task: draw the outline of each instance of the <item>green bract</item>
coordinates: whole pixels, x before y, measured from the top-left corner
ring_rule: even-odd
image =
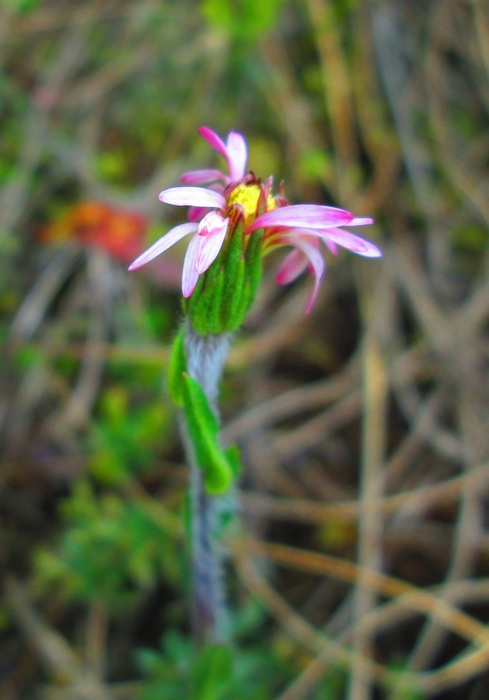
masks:
[[[216,259],[206,272],[202,274],[191,296],[183,301],[184,312],[191,322],[195,330],[201,335],[220,334],[237,330],[241,325],[254,300],[258,286],[262,276],[262,231],[258,230],[250,234],[244,234],[244,216],[236,209],[230,222],[227,239]]]

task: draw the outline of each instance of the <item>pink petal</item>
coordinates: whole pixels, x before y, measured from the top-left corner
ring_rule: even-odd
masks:
[[[277,248],[285,246],[296,246],[295,241],[299,238],[309,243],[318,247],[318,241],[322,240],[333,253],[337,254],[337,245],[327,239],[329,228],[326,232],[313,229],[295,228],[283,229],[272,229],[272,232],[265,239],[266,251],[267,253]]]
[[[352,226],[369,225],[374,223],[374,219],[373,219],[369,217],[356,217],[350,222],[349,222],[348,226]]]
[[[168,249],[184,237],[197,231],[198,227],[196,223],[186,223],[175,227],[163,236],[157,241],[146,251],[135,260],[129,267],[129,271],[137,269],[144,265]]]
[[[272,248],[277,241],[282,245],[296,245],[288,241],[300,239],[305,240],[312,237],[314,239],[319,238],[326,244],[333,254],[337,254],[337,245],[366,257],[378,257],[382,256],[382,252],[377,246],[366,239],[339,228],[328,228],[324,230],[292,228],[287,230],[274,233],[270,236],[270,243],[266,246]]]
[[[200,246],[200,240],[198,236],[195,236],[191,241],[189,245],[185,256],[182,274],[182,292],[184,297],[187,298],[191,295],[197,283],[199,276],[197,269],[197,258]]]
[[[215,169],[203,169],[201,170],[189,171],[183,174],[180,179],[182,183],[192,185],[210,183],[219,180],[223,180],[227,182],[229,179],[222,171]]]
[[[219,253],[225,238],[230,220],[225,219],[215,212],[211,212],[202,220],[199,232],[199,237],[201,240],[197,261],[196,268],[199,273],[202,273],[208,269]]]
[[[277,284],[284,285],[294,281],[307,267],[308,261],[304,254],[299,250],[293,250],[287,254],[287,255],[283,261],[277,273],[275,280]]]
[[[220,193],[210,189],[195,187],[174,187],[163,191],[158,195],[161,202],[178,206],[191,206],[202,207],[223,208],[226,202],[224,198]]]
[[[344,230],[336,228],[332,228],[322,232],[324,240],[328,245],[328,241],[334,245],[338,245],[355,253],[363,256],[373,258],[382,256],[382,252],[378,246],[368,240]]]
[[[203,217],[208,213],[209,209],[202,207],[191,207],[188,212],[187,217],[189,221],[196,222],[200,222]]]
[[[216,150],[222,155],[226,158],[228,157],[228,150],[225,144],[222,140],[218,135],[218,134],[208,127],[204,126],[200,126],[198,129],[198,133]]]
[[[317,205],[291,205],[269,211],[256,218],[249,228],[250,232],[263,227],[273,227],[277,226],[319,229],[349,224],[354,218],[350,212],[333,207]]]
[[[294,243],[304,254],[307,258],[312,268],[315,277],[313,290],[306,306],[305,313],[309,313],[316,299],[325,267],[323,258],[318,248],[314,245],[297,236]]]
[[[236,181],[242,179],[245,173],[247,158],[248,155],[246,142],[244,138],[241,134],[234,132],[230,132],[227,141],[227,149],[228,153],[227,158],[231,181]]]

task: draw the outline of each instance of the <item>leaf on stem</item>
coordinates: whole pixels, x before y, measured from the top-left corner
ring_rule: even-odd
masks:
[[[225,492],[233,481],[237,467],[236,451],[234,449],[225,451],[219,444],[219,423],[217,418],[209,405],[207,398],[199,383],[187,374],[183,373],[182,382],[184,410],[189,437],[192,443],[197,463],[204,473],[204,483],[207,491],[212,494],[217,494]]]

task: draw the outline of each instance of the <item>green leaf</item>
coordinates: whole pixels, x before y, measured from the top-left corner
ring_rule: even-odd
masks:
[[[203,470],[205,487],[209,493],[215,494],[222,493],[227,490],[233,479],[233,469],[225,452],[218,443],[219,423],[208,402],[204,392],[196,380],[184,372],[183,377],[183,388],[184,410],[189,436],[193,446],[196,460],[199,467]]]
[[[183,388],[182,384],[183,380],[183,374],[186,370],[186,360],[184,342],[184,329],[182,328],[175,339],[172,349],[168,369],[168,391],[171,399],[176,406],[183,407]]]
[[[184,406],[186,417],[188,413],[192,420],[192,424],[199,428],[203,433],[209,433],[215,437],[219,429],[219,423],[217,418],[210,406],[207,398],[200,384],[192,377],[185,372],[183,375],[183,381],[182,385],[183,389]]]
[[[196,700],[218,700],[229,685],[233,679],[233,669],[231,652],[227,647],[217,645],[208,647],[202,651],[194,665],[191,678],[193,690],[192,697]]]

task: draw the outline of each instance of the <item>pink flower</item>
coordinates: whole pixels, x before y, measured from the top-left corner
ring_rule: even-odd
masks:
[[[286,257],[277,273],[277,284],[285,284],[294,280],[306,269],[315,276],[315,284],[305,312],[310,311],[316,298],[325,267],[321,249],[321,240],[334,255],[340,246],[365,257],[378,257],[382,255],[380,249],[371,242],[341,228],[345,226],[360,226],[373,223],[371,218],[356,218],[350,212],[330,206],[312,205],[289,205],[282,195],[271,195],[272,178],[263,183],[251,173],[246,176],[247,147],[244,136],[232,131],[225,142],[210,128],[203,126],[198,129],[200,135],[227,160],[229,174],[213,169],[190,171],[182,175],[181,180],[187,186],[170,188],[160,193],[159,198],[163,203],[190,207],[189,222],[173,228],[130,265],[129,270],[135,270],[165,251],[186,236],[193,234],[185,256],[182,277],[182,293],[187,299],[192,293],[200,276],[207,271],[217,257],[226,239],[232,215],[236,208],[242,213],[245,223],[245,235],[263,229],[263,254],[281,247],[289,247],[293,249]],[[258,202],[266,202],[266,212],[257,216]],[[194,186],[207,183],[209,188]]]
[[[229,183],[243,179],[247,157],[247,145],[241,134],[230,132],[226,143],[208,127],[201,126],[199,132],[228,162],[229,176],[218,170],[202,170],[187,172],[181,178],[184,183],[195,184],[222,181],[220,185],[212,189],[196,187],[177,187],[162,191],[159,196],[160,201],[178,206],[192,206],[190,218],[192,222],[174,227],[129,266],[129,270],[137,269],[164,252],[187,235],[195,234],[189,245],[185,256],[182,277],[182,292],[184,297],[189,297],[196,286],[199,276],[207,270],[218,255],[226,236],[229,220],[226,214],[226,199],[221,193]],[[219,211],[206,211],[209,209],[218,209]]]

